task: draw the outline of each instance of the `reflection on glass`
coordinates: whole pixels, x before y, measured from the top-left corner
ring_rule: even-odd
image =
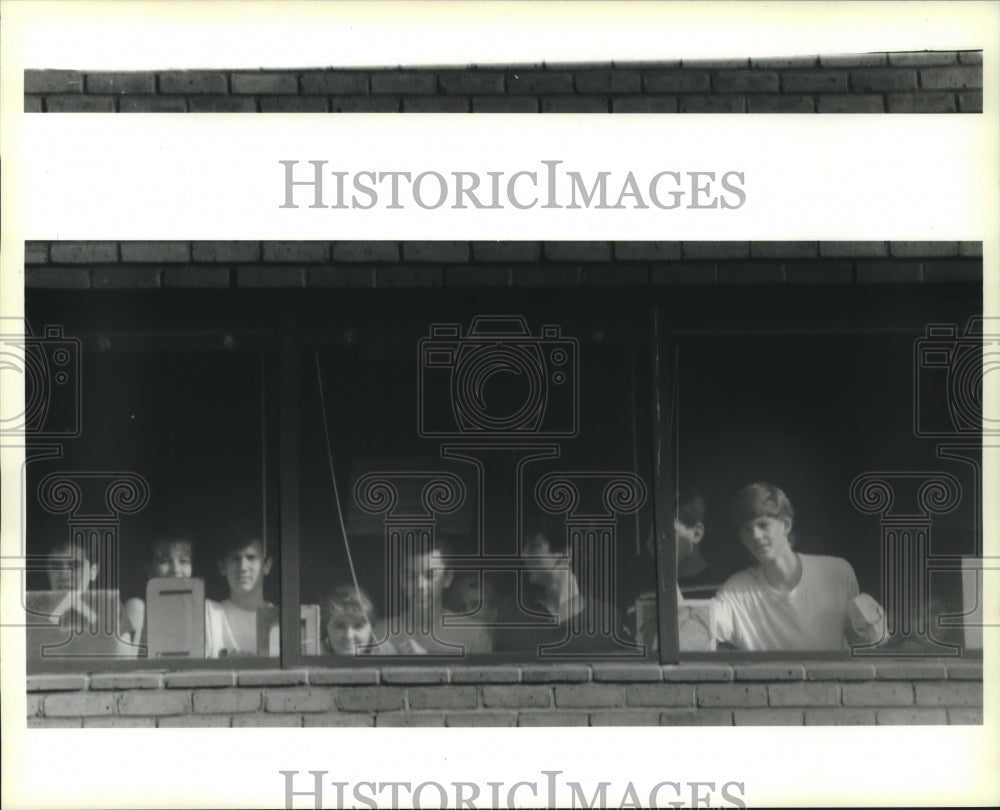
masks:
[[[680,478],[676,520],[680,645],[682,651],[726,650],[769,651],[853,651],[854,655],[957,654],[958,618],[964,600],[932,568],[936,564],[954,569],[975,550],[979,446],[963,446],[972,463],[955,451],[951,460],[916,430],[913,394],[913,354],[921,334],[904,332],[837,335],[744,336],[738,341],[702,337],[681,343],[678,354],[679,413],[675,448]],[[894,557],[920,562],[903,571]],[[707,616],[712,631],[707,641],[700,623]]]
[[[641,330],[628,323],[590,316],[558,318],[467,313],[443,313],[363,322],[348,319],[321,330],[323,334],[301,352],[299,477],[303,560],[300,585],[303,601],[323,607],[323,651],[337,655],[431,655],[456,660],[489,651],[517,658],[554,659],[584,655],[643,657],[648,650],[637,642],[630,610],[639,594],[654,587],[655,577],[645,539],[651,528],[648,358]],[[345,606],[330,602],[333,591]]]
[[[131,345],[128,338],[85,340],[80,358],[80,436],[64,443],[61,456],[47,458],[42,437],[28,450],[26,522],[29,554],[50,554],[49,570],[28,576],[32,605],[53,602],[42,594],[95,592],[112,594],[117,605],[109,633],[117,645],[112,652],[90,642],[80,656],[67,646],[53,652],[50,643],[29,638],[29,660],[77,660],[84,667],[96,657],[148,657],[169,659],[278,654],[269,624],[259,625],[278,597],[273,568],[277,545],[263,505],[267,496],[264,443],[263,361],[260,353],[212,348],[171,351]],[[65,623],[57,602],[32,611],[51,627]]]

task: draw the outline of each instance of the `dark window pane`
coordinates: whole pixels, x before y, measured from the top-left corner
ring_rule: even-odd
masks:
[[[942,454],[943,443],[919,435],[914,407],[914,357],[924,332],[898,330],[892,333],[761,335],[739,339],[703,338],[680,343],[678,457],[682,493],[700,490],[706,504],[701,522],[690,518],[678,527],[679,588],[691,610],[682,610],[681,622],[698,620],[697,611],[714,610],[719,645],[744,650],[838,650],[884,638],[887,650],[949,654],[948,644],[962,643],[960,628],[945,626],[964,610],[960,560],[977,556],[978,472],[982,449],[976,437],[957,436],[958,444]],[[887,630],[857,632],[878,608],[858,593],[868,595],[887,612]],[[687,625],[692,634],[681,650],[702,649],[695,625]],[[784,495],[764,487],[745,489],[756,483],[775,485]],[[891,500],[879,506],[878,499],[891,491]],[[700,601],[715,594],[714,604]]]
[[[243,655],[277,655],[277,642],[256,606],[280,602],[273,483],[267,454],[266,355],[219,333],[208,337],[181,326],[170,332],[116,334],[113,323],[104,322],[100,336],[68,326],[65,334],[79,346],[79,435],[59,442],[61,453],[51,454],[51,437],[36,435],[30,442],[26,472],[26,519],[28,552],[36,562],[27,579],[32,622],[41,626],[29,631],[29,658],[40,666],[66,659],[84,668],[117,656],[177,659]]]
[[[365,654],[435,654],[456,658],[490,652],[521,659],[608,656],[643,659],[646,650],[635,639],[634,606],[641,595],[655,592],[655,567],[647,538],[651,535],[649,379],[648,336],[643,327],[614,316],[529,314],[515,317],[443,310],[432,315],[336,320],[300,352],[300,419],[301,589],[303,603],[321,606],[320,653],[352,654],[351,640],[360,638],[372,645]]]

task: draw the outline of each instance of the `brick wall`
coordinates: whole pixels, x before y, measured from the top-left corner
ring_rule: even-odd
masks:
[[[105,72],[29,70],[25,72],[25,112],[315,112],[682,113],[973,113],[982,111],[982,53],[977,51],[951,52],[881,53],[811,57],[740,59],[713,61],[666,61],[653,64],[491,66],[487,67],[407,69],[325,69],[321,70]]]
[[[391,242],[29,242],[26,246],[26,285],[31,288],[80,289],[205,288],[363,288],[476,287],[559,287],[768,284],[902,284],[954,282],[982,284],[982,243],[976,242]]]
[[[982,724],[982,662],[925,660],[918,662],[808,662],[791,664],[577,665],[462,667],[397,667],[336,669],[155,671],[82,675],[37,675],[28,677],[28,727],[371,726],[843,725]]]
[[[974,661],[886,661],[876,663],[838,662],[653,665],[516,665],[444,668],[393,666],[337,669],[144,671],[33,675],[27,681],[28,727],[702,725],[981,724],[983,699],[982,664]],[[273,112],[968,113],[982,112],[982,60],[980,52],[939,52],[585,66],[554,65],[406,70],[171,71],[132,73],[25,71],[25,112]],[[52,242],[26,244],[27,287],[78,290],[169,288],[209,289],[276,288],[565,287],[770,284],[982,284],[982,250],[979,242],[183,242]]]
[[[510,725],[956,724],[982,723],[982,664],[974,661],[885,661],[870,664],[856,661],[744,664],[500,666],[458,668],[401,666],[337,669],[148,671],[37,675],[28,677],[28,727],[109,726]],[[329,288],[619,286],[684,284],[700,286],[830,284],[982,284],[982,245],[977,242],[210,242],[51,242],[26,244],[26,284],[33,288],[77,289],[325,287]]]

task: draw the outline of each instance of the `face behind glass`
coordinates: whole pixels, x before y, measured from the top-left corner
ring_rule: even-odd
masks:
[[[688,558],[692,553],[700,540],[697,530],[693,527],[688,527],[675,518],[674,523],[674,532],[677,549],[677,556],[678,562],[682,562]]]
[[[97,566],[89,561],[82,549],[65,546],[54,550],[51,556],[51,567],[47,572],[50,590],[66,590],[85,591],[89,589],[97,574]]]
[[[326,637],[334,653],[338,655],[356,655],[360,648],[371,643],[372,637],[372,629],[366,617],[356,612],[334,609],[331,614],[325,626]]]
[[[149,568],[149,577],[172,578],[190,578],[193,572],[191,543],[184,541],[167,541],[159,543],[155,546]]]
[[[440,554],[435,552],[411,556],[404,562],[401,578],[401,585],[405,604],[412,608],[428,609],[433,605],[441,606],[444,589],[451,583],[452,572],[440,567]]]
[[[249,594],[263,587],[263,578],[270,570],[272,561],[264,558],[261,544],[257,541],[253,541],[244,547],[230,550],[220,564],[220,569],[225,578],[232,594]]]
[[[482,596],[479,578],[474,573],[468,573],[452,583],[452,591],[457,591],[456,596],[456,602],[460,609],[467,612],[472,611],[479,607],[482,601]]]
[[[791,520],[786,517],[777,518],[765,515],[760,515],[745,522],[741,525],[738,532],[741,542],[759,562],[773,560],[789,552],[791,548],[789,536],[791,529]]]
[[[537,561],[536,566],[528,570],[528,581],[533,585],[541,587],[548,587],[566,579],[568,571],[564,568],[557,568],[558,561],[551,559]],[[524,557],[548,557],[557,556],[560,554],[554,551],[550,542],[542,534],[536,534],[528,539],[524,548]]]

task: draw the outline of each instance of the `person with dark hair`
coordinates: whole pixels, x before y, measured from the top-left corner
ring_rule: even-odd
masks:
[[[705,534],[705,522],[706,507],[705,500],[699,490],[692,488],[683,488],[677,493],[675,519],[673,524],[677,555],[678,626],[679,649],[684,651],[713,649],[711,623],[707,615],[708,605],[700,600],[712,598],[722,583],[701,553],[701,544]]]
[[[144,569],[147,579],[160,578],[191,578],[193,573],[193,541],[186,535],[165,534],[157,537],[149,543],[147,561]],[[130,624],[134,628],[132,641],[141,644],[145,644],[146,610],[145,600],[140,597],[132,597],[125,602],[124,608]]]
[[[677,566],[676,570],[679,638],[680,650],[702,650],[710,648],[711,630],[697,614],[698,608],[693,605],[685,607],[686,600],[703,600],[712,597],[721,585],[721,579],[702,554],[701,547],[706,531],[706,502],[700,491],[692,487],[685,487],[676,492],[673,527]],[[648,591],[640,594],[629,613],[634,617],[635,637],[651,650],[659,649],[656,592]],[[655,538],[651,534],[646,546],[651,556],[655,556]]]
[[[790,500],[780,488],[770,483],[753,483],[740,490],[734,500],[732,516],[741,542],[757,561],[756,566],[737,573],[726,581],[714,599],[715,630],[717,638],[743,650],[845,650],[853,643],[876,642],[884,637],[884,611],[870,595],[860,593],[853,567],[842,558],[798,553],[794,549],[793,523],[794,513]]]
[[[574,570],[569,541],[565,528],[550,521],[542,521],[527,531],[522,558],[529,560],[538,558],[537,563],[528,569],[524,611],[515,605],[507,605],[505,624],[512,625],[519,621],[530,626],[496,628],[494,632],[494,646],[497,651],[529,651],[541,656],[547,655],[574,656],[618,651],[627,636],[616,606],[595,599],[584,592]],[[537,617],[548,617],[548,623],[540,626]],[[589,564],[597,564],[598,560],[588,560]]]
[[[444,594],[444,603],[446,608],[458,614],[473,616],[487,624],[491,623],[496,607],[495,589],[481,571],[474,570],[455,571],[450,584]]]
[[[129,643],[134,630],[118,598],[118,590],[99,583],[101,553],[96,541],[76,537],[55,542],[49,550],[46,568],[49,591],[38,592],[28,602],[29,611],[47,616],[49,623],[71,633],[68,639],[47,638],[43,641],[33,637],[34,627],[29,626],[27,652],[29,659],[42,655],[41,645],[58,642],[59,654],[110,656],[118,658],[134,657],[137,649]]]
[[[83,542],[66,540],[57,542],[50,548],[47,575],[50,591],[70,591],[83,592],[89,590],[98,577],[99,565]]]
[[[218,568],[228,587],[228,598],[221,602],[205,599],[205,653],[207,658],[258,655],[257,622],[257,609],[273,606],[264,598],[264,581],[272,566],[272,561],[265,551],[263,540],[251,533],[231,531],[224,537],[218,561]]]
[[[455,656],[490,652],[493,646],[487,627],[456,623],[459,616],[444,606],[444,593],[451,583],[454,573],[444,565],[447,552],[440,539],[435,537],[431,545],[412,547],[402,554],[400,569],[397,573],[397,582],[402,600],[402,609],[394,616],[380,623],[375,629],[376,648],[372,651],[379,654],[422,655],[426,654]]]
[[[720,579],[702,554],[701,544],[706,532],[705,520],[706,508],[705,500],[700,491],[693,488],[684,488],[678,492],[676,500],[676,515],[674,521],[674,534],[677,550],[677,579],[682,598],[705,598],[713,596],[721,584]]]

